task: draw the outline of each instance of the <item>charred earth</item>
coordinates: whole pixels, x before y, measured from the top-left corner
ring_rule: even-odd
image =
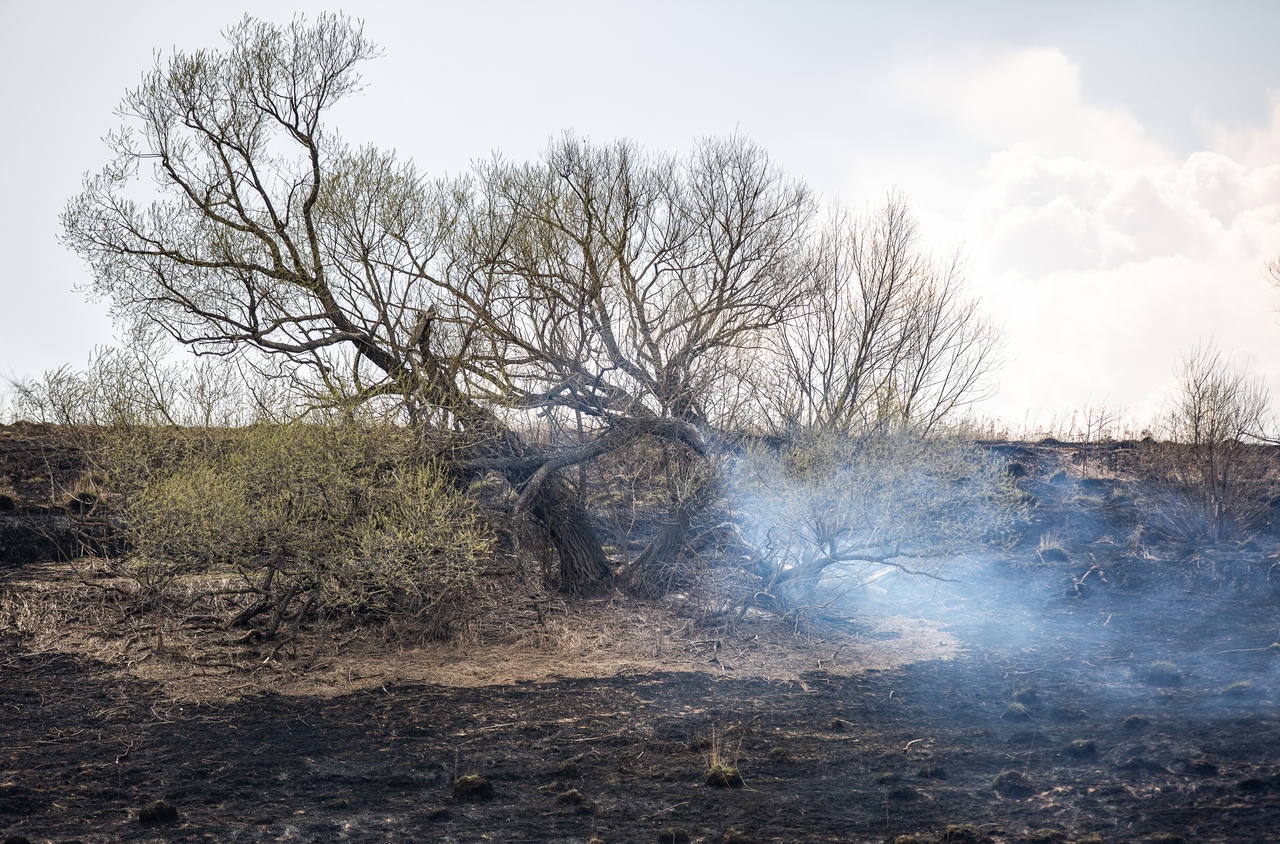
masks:
[[[361,661],[359,648],[304,671],[283,658],[252,671],[242,666],[272,653],[267,643],[241,642],[237,666],[202,664],[180,645],[147,638],[147,619],[120,631],[98,629],[94,607],[73,607],[38,622],[32,591],[74,571],[49,562],[67,553],[57,531],[69,502],[39,503],[49,477],[75,474],[74,458],[40,448],[38,431],[8,428],[0,442],[12,503],[0,518],[0,840],[42,842],[188,841],[823,842],[1273,842],[1280,827],[1280,639],[1274,525],[1259,523],[1232,542],[1202,543],[1172,530],[1168,511],[1154,520],[1149,509],[1180,506],[1153,494],[1130,469],[1138,444],[1085,448],[1061,443],[997,445],[1033,506],[1012,547],[952,567],[956,583],[885,578],[796,632],[769,618],[746,618],[731,629],[698,627],[657,606],[642,610],[654,635],[613,649],[574,647],[574,637],[636,607],[620,599],[589,601],[546,643],[548,621],[540,616],[502,648],[524,671],[467,674],[443,668],[492,657],[482,641],[402,649],[405,671]],[[741,787],[717,787],[707,776],[714,763],[736,770]]]

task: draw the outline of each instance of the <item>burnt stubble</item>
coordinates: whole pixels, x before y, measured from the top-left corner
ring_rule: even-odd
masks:
[[[953,583],[898,583],[841,622],[853,636],[876,614],[914,615],[965,643],[957,658],[925,659],[891,670],[861,670],[838,660],[787,679],[740,676],[718,663],[701,672],[638,671],[622,675],[461,687],[390,683],[335,697],[259,693],[179,705],[161,688],[86,657],[37,648],[16,632],[0,634],[0,836],[39,841],[344,841],[649,842],[660,840],[789,842],[1268,841],[1280,823],[1280,657],[1268,527],[1245,544],[1128,543],[1115,532],[1132,521],[1106,519],[1110,498],[1094,494],[1082,505],[1098,519],[1085,526],[1069,502],[1079,486],[1046,480],[1070,449],[1056,446],[1022,447],[1023,484],[1039,501],[1021,544],[966,565]],[[742,787],[708,785],[708,735],[730,753]],[[1046,564],[1035,553],[1040,533],[1055,529],[1065,560]],[[474,777],[490,786],[481,800],[459,792],[457,782]],[[820,619],[803,635],[835,637]]]

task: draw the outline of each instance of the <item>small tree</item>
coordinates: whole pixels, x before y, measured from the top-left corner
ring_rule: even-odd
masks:
[[[1080,410],[1072,412],[1067,434],[1068,438],[1079,443],[1081,447],[1081,474],[1088,477],[1091,470],[1091,461],[1096,445],[1111,439],[1115,428],[1123,416],[1123,410],[1119,406],[1108,404],[1105,400],[1097,401],[1089,399]]]
[[[925,434],[985,395],[987,377],[997,360],[1000,336],[965,292],[963,267],[958,254],[939,259],[921,247],[917,223],[902,195],[890,194],[882,206],[857,217],[838,213],[814,244],[811,258],[817,289],[805,308],[783,326],[777,338],[781,366],[767,391],[766,412],[772,427],[780,431],[809,430],[852,433],[907,427]]]
[[[1217,345],[1211,342],[1200,345],[1184,356],[1177,371],[1178,389],[1165,412],[1164,429],[1173,443],[1172,459],[1166,462],[1166,479],[1187,498],[1196,516],[1184,530],[1218,542],[1236,530],[1247,529],[1258,519],[1266,505],[1265,488],[1267,481],[1257,458],[1258,443],[1264,438],[1270,410],[1270,396],[1260,380],[1249,375],[1245,369],[1233,367]]]

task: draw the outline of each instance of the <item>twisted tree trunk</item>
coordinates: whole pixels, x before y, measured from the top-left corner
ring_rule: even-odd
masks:
[[[558,568],[555,585],[562,591],[575,595],[598,594],[610,585],[612,578],[605,554],[588,513],[571,487],[562,478],[556,477],[540,488],[530,512],[545,528],[558,557]]]

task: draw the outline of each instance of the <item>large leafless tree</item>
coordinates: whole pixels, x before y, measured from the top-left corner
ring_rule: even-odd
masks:
[[[801,253],[814,210],[810,195],[743,139],[707,141],[684,161],[650,154],[624,143],[601,147],[570,138],[554,143],[542,160],[522,166],[496,159],[462,180],[432,181],[377,148],[346,148],[323,120],[334,103],[360,86],[357,66],[377,53],[359,27],[337,16],[280,27],[247,18],[227,32],[228,50],[177,54],[155,66],[121,104],[128,125],[109,139],[115,157],[67,206],[64,240],[93,266],[93,288],[132,324],[157,327],[200,353],[261,353],[333,401],[395,400],[417,422],[450,427],[463,436],[452,463],[463,474],[499,470],[520,493],[519,507],[543,525],[558,553],[560,583],[575,592],[599,588],[611,576],[601,546],[563,469],[646,435],[695,453],[705,449],[706,396],[732,373],[723,358],[757,344],[806,296],[809,269]],[[532,414],[576,430],[571,444],[528,441],[519,422]],[[151,170],[150,191],[138,183]]]

